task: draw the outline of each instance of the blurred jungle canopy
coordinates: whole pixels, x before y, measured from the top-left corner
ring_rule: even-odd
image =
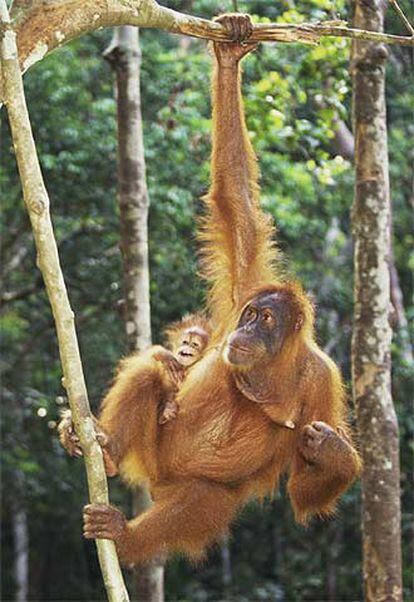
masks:
[[[3,405],[2,466],[3,600],[12,598],[14,589],[12,570],[12,511],[20,503],[28,514],[30,533],[30,600],[103,599],[103,592],[94,546],[81,538],[81,509],[87,497],[83,464],[67,458],[57,442],[55,426],[65,398],[52,315],[38,270],[28,218],[24,208],[5,114],[2,110],[2,241],[3,285],[1,314]],[[351,128],[350,104],[349,43],[345,40],[325,40],[317,47],[263,44],[245,63],[244,91],[249,131],[260,161],[263,204],[277,222],[279,239],[290,273],[299,276],[316,300],[319,339],[350,379],[350,337],[352,322],[352,242],[350,232],[350,211],[353,195],[353,170],[350,155],[336,129]],[[122,324],[121,262],[116,195],[116,111],[111,70],[100,55],[110,40],[110,29],[81,38],[49,56],[25,76],[25,87],[34,132],[51,201],[53,219],[65,276],[74,310],[90,396],[95,411],[117,361],[127,350]],[[197,278],[196,219],[209,182],[210,123],[209,80],[211,60],[205,43],[153,30],[142,30],[142,102],[148,183],[151,200],[150,223],[151,298],[154,340],[159,342],[164,325],[203,303],[203,285]],[[295,524],[283,490],[274,500],[248,506],[234,527],[230,545],[233,595],[239,600],[353,600],[361,598],[359,498],[358,484],[343,497],[336,520],[313,523],[306,531]],[[409,48],[390,47],[387,82],[394,258],[406,318],[413,331],[412,272],[414,267],[412,219],[413,199],[412,178],[414,125],[412,118],[414,91],[409,84],[414,58]],[[393,394],[399,418],[402,459],[402,497],[406,595],[410,597],[409,561],[412,556],[412,435],[414,424],[410,403],[409,344],[396,311],[393,351]],[[166,578],[167,599],[216,600],[223,596],[223,561],[217,548],[202,567],[192,567],[178,559],[169,565]],[[283,22],[347,17],[345,0],[312,0],[307,3],[254,1],[237,3],[240,10],[247,10],[258,19]],[[234,2],[178,0],[162,3],[180,10],[207,17],[233,8]],[[129,495],[120,483],[111,484],[112,500],[129,512]],[[389,11],[386,31],[402,31],[397,17]]]

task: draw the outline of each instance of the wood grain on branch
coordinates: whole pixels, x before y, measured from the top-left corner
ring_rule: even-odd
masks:
[[[91,502],[108,504],[108,490],[101,449],[96,439],[88,399],[74,323],[74,314],[71,308],[61,268],[49,210],[49,198],[43,179],[37,154],[26,104],[21,73],[19,66],[15,33],[12,28],[5,0],[0,0],[0,21],[3,31],[0,50],[4,96],[10,123],[14,147],[22,185],[24,199],[30,218],[37,251],[37,262],[45,283],[48,296],[51,304],[58,337],[59,349],[65,384],[75,425],[84,453]],[[97,540],[99,559],[109,600],[113,602],[127,602],[129,598],[124,585],[117,557],[114,542],[107,540]]]
[[[126,25],[163,29],[174,33],[212,40],[230,41],[221,24],[205,19],[178,12],[160,5],[154,0],[18,0],[13,3],[12,17],[17,36],[17,41],[21,67],[24,71],[54,49],[63,45],[81,35],[107,26]],[[381,32],[360,30],[347,27],[345,21],[328,21],[324,22],[296,24],[277,23],[255,24],[252,36],[252,41],[272,41],[282,43],[301,43],[316,44],[322,37],[341,37],[395,44],[414,46],[414,36],[401,36],[385,34]]]

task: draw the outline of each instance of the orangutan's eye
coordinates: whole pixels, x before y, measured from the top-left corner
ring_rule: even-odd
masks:
[[[183,345],[190,345],[190,341],[188,339],[184,339],[182,342]]]
[[[254,308],[250,307],[246,309],[245,317],[248,321],[253,320],[256,316],[256,311]]]
[[[266,311],[262,314],[261,318],[261,322],[265,324],[266,326],[270,326],[274,325],[276,320],[271,312]]]

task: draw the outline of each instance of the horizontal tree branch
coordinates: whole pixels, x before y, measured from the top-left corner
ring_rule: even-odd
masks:
[[[42,286],[42,281],[40,277],[38,277],[33,284],[17,290],[12,290],[4,291],[0,297],[0,313],[6,304],[23,299],[40,290]]]
[[[213,40],[230,41],[222,25],[213,21],[178,12],[160,5],[154,0],[15,0],[12,9],[12,23],[16,32],[21,68],[25,71],[51,51],[81,35],[104,27],[122,25],[131,25],[150,28],[157,28],[194,37]],[[251,39],[255,41],[270,41],[282,43],[299,43],[316,44],[324,37],[342,37],[389,44],[398,44],[414,47],[414,36],[403,36],[391,35],[373,31],[365,31],[347,27],[345,21],[328,21],[314,23],[292,24],[281,24],[277,23],[255,24]]]

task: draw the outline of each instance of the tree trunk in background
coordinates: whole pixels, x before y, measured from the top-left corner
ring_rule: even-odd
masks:
[[[150,300],[148,254],[148,219],[149,197],[147,188],[143,139],[140,90],[140,76],[141,54],[138,28],[127,26],[115,28],[112,42],[103,55],[110,63],[116,75],[117,112],[118,128],[118,198],[120,213],[121,248],[123,259],[124,293],[125,302],[124,311],[126,333],[129,351],[141,351],[151,346]],[[136,599],[146,602],[162,602],[164,597],[163,588],[163,565],[158,561],[154,561],[150,564],[136,568]],[[142,486],[134,495],[133,512],[144,512],[152,503],[148,490]]]
[[[333,127],[334,135],[332,142],[333,151],[349,161],[354,161],[354,137],[352,133],[348,128],[345,122],[336,115],[333,120]]]
[[[14,551],[14,562],[15,602],[25,602],[28,598],[29,568],[29,540],[27,512],[24,503],[24,495],[22,491],[23,478],[20,474],[16,476],[16,483],[19,493],[15,505],[11,510],[12,514],[13,537]]]
[[[339,553],[343,543],[343,527],[342,523],[335,521],[329,525],[328,529],[330,536],[330,543],[328,551],[328,555],[326,573],[326,580],[327,598],[328,602],[337,602],[340,597],[338,594],[338,569],[340,568],[338,562]]]
[[[353,228],[355,244],[355,319],[352,346],[353,374],[353,386],[364,466],[362,480],[363,565],[365,597],[368,602],[402,601],[401,563],[400,488],[398,425],[391,394],[390,350],[392,333],[390,325],[390,232],[391,212],[390,208],[385,96],[385,63],[387,56],[387,49],[379,44],[358,42],[353,45],[353,64],[356,186],[353,213]],[[356,0],[354,26],[379,31],[383,29],[384,8],[379,0]]]
[[[222,572],[222,591],[223,599],[226,600],[230,599],[233,580],[231,557],[231,553],[229,544],[229,540],[228,536],[222,536],[220,543],[220,549]]]
[[[141,53],[137,27],[124,26],[115,29],[112,41],[104,56],[114,69],[116,80],[118,135],[118,200],[120,212],[120,227],[123,262],[125,305],[124,312],[129,351],[144,350],[151,345],[150,299],[149,284],[148,249],[148,219],[149,197],[147,188],[142,125],[140,90],[140,75]]]

